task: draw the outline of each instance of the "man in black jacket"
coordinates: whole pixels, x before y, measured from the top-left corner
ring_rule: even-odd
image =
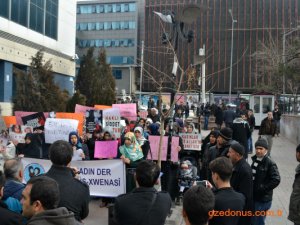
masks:
[[[138,165],[136,169],[136,180],[138,187],[134,189],[131,193],[124,194],[117,197],[115,201],[114,210],[114,219],[115,224],[122,225],[164,225],[166,218],[170,211],[172,201],[169,194],[166,192],[157,192],[153,186],[157,182],[160,173],[160,169],[157,164],[150,161],[141,161]]]
[[[293,185],[293,190],[290,197],[289,212],[288,219],[293,222],[294,222],[294,225],[300,225],[300,212],[299,208],[300,204],[300,164],[297,165],[295,179]],[[298,145],[296,149],[296,158],[299,163],[300,161],[300,145]]]
[[[253,211],[253,180],[252,171],[250,166],[243,157],[243,155],[245,152],[244,148],[241,144],[237,143],[233,143],[235,144],[232,144],[229,150],[228,155],[231,160],[233,164],[233,170],[230,182],[234,190],[238,192],[243,194],[246,198],[245,211]],[[239,221],[238,225],[249,225],[251,222],[251,217],[249,216],[243,216]]]
[[[268,149],[268,144],[266,140],[261,138],[255,144],[256,154],[252,158],[252,165],[251,165],[253,176],[253,190],[254,206],[255,210],[260,212],[270,210],[272,202],[273,190],[279,185],[280,181],[280,175],[276,163],[267,155]],[[253,219],[253,225],[264,225],[266,216],[254,216]]]
[[[70,167],[70,163],[73,155],[73,150],[71,146],[68,142],[60,140],[53,143],[49,150],[49,155],[52,165],[50,169],[45,175],[52,178],[59,184],[60,197],[59,207],[66,207],[70,211],[74,213],[76,220],[80,221],[87,217],[89,213],[89,201],[90,197],[88,185],[82,182],[78,179],[73,176],[75,176],[73,171]]]
[[[270,157],[271,153],[271,149],[273,144],[273,137],[275,136],[276,130],[276,122],[273,118],[273,114],[271,111],[267,113],[267,117],[266,118],[262,120],[261,125],[259,131],[259,136],[267,140],[268,145],[268,149],[267,153]]]

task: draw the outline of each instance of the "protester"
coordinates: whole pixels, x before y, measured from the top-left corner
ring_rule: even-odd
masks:
[[[233,165],[233,169],[232,174],[230,181],[232,188],[236,191],[243,194],[245,198],[246,202],[245,203],[245,211],[253,211],[253,180],[252,171],[250,166],[247,162],[243,156],[245,154],[245,150],[243,146],[239,143],[235,143],[230,146],[229,150],[228,155]],[[241,217],[238,224],[241,225],[247,225],[251,224],[251,217],[249,216],[245,216]]]
[[[273,111],[273,117],[276,123],[276,135],[279,136],[280,132],[280,122],[282,113],[281,112],[279,109],[278,105],[276,105]]]
[[[89,160],[89,151],[87,145],[82,143],[81,142],[77,132],[74,131],[69,133],[69,142],[71,145],[73,149],[73,156],[72,161],[85,160]]]
[[[259,136],[267,140],[268,146],[268,153],[269,157],[271,155],[271,151],[273,143],[273,137],[275,136],[276,130],[276,123],[274,119],[273,118],[273,114],[270,110],[267,114],[267,117],[262,120],[261,125],[259,131]]]
[[[253,191],[254,205],[255,211],[266,211],[270,209],[272,202],[273,190],[279,185],[280,181],[280,175],[276,163],[267,155],[268,149],[268,144],[266,140],[261,138],[255,144],[256,154],[252,158],[252,162],[251,166],[253,175]],[[264,225],[265,223],[266,216],[254,216],[253,219],[253,225]]]
[[[203,186],[199,185],[198,186],[194,186],[185,192],[183,199],[183,205],[182,214],[186,225],[208,225],[208,220],[210,219],[210,215],[214,208],[215,200],[214,194],[213,194],[211,190]]]
[[[232,109],[229,105],[225,111],[224,111],[223,115],[223,119],[225,123],[225,125],[227,128],[231,128],[231,127],[233,123],[234,118],[235,120],[236,114],[233,109],[233,107]]]
[[[214,116],[215,116],[215,122],[217,126],[218,129],[220,130],[222,126],[223,120],[223,111],[220,105],[219,104],[216,108]]]
[[[75,178],[75,171],[70,166],[73,154],[73,150],[70,144],[65,141],[60,140],[54,142],[51,146],[49,150],[49,155],[52,165],[46,175],[47,176],[54,179],[58,183],[59,187],[60,197],[59,207],[66,207],[70,211],[74,213],[76,220],[80,221],[87,217],[89,213],[89,200],[90,196],[89,191],[89,186],[85,183],[81,182],[79,179]]]
[[[209,103],[206,103],[205,107],[203,111],[204,121],[204,130],[208,130],[208,126],[210,114],[211,112],[211,108]]]
[[[131,193],[118,196],[115,201],[114,210],[114,219],[117,225],[131,225],[135,224],[152,225],[164,225],[167,216],[170,212],[172,202],[170,197],[168,193],[164,192],[157,192],[153,186],[157,183],[160,173],[160,169],[158,165],[151,161],[146,161],[144,160],[139,163],[136,169],[136,175],[135,175],[137,186]]]
[[[188,125],[187,123],[186,132],[187,133],[191,133],[195,134],[198,133],[197,129],[195,127],[194,123],[189,123]]]
[[[148,154],[150,149],[150,144],[148,140],[144,137],[144,132],[142,127],[141,126],[137,126],[134,128],[134,132],[137,143],[139,144],[143,152],[144,158],[142,159],[147,159]]]
[[[42,145],[42,141],[40,135],[36,133],[26,133],[25,138],[25,143],[20,143],[14,142],[14,143],[16,146],[16,150],[18,155],[21,155],[25,157],[34,158],[47,158],[48,154],[44,151]]]
[[[10,210],[8,208],[6,203],[2,201],[4,185],[5,183],[5,179],[4,175],[2,171],[0,171],[0,215],[1,221],[0,223],[4,225],[21,225],[23,219],[21,215]]]
[[[233,166],[229,158],[224,157],[220,157],[210,162],[209,167],[212,172],[212,179],[217,189],[214,191],[215,197],[215,204],[214,211],[220,212],[224,212],[228,210],[235,212],[242,211],[244,210],[245,203],[245,199],[244,195],[235,191],[230,185],[230,180],[232,173]],[[209,224],[212,225],[237,225],[241,216],[235,215],[233,216],[217,216],[212,218]]]
[[[88,139],[86,144],[87,144],[89,151],[89,156],[91,160],[92,160],[96,159],[94,158],[95,142],[98,141],[102,140],[103,136],[102,129],[100,126],[99,128],[94,130],[92,134],[92,137]]]
[[[249,109],[247,113],[247,119],[250,129],[250,136],[248,140],[248,153],[251,154],[253,153],[253,147],[252,134],[254,130],[255,126],[255,118],[253,114],[253,110],[251,109]]]
[[[70,212],[64,207],[57,208],[60,200],[60,196],[59,189],[58,185],[56,181],[48,177],[44,176],[38,176],[30,179],[27,183],[22,195],[22,206],[23,210],[22,215],[29,219],[26,225],[41,225],[39,224],[48,225],[73,225],[78,224],[75,219],[74,213]]]
[[[289,212],[288,219],[294,223],[294,225],[300,225],[300,212],[299,208],[300,204],[300,164],[297,165],[295,172],[296,172],[295,177],[295,179],[293,185],[293,189],[290,198],[289,208]],[[296,158],[299,163],[300,161],[300,145],[298,145],[296,149]]]
[[[150,114],[146,117],[149,118],[154,122],[152,123],[154,123],[160,120],[160,118],[158,114],[158,110],[157,109],[153,107],[152,109],[151,107]]]
[[[8,141],[6,146],[1,146],[0,144],[0,171],[3,171],[4,162],[9,159],[13,159],[16,155],[16,149],[12,142],[10,141]],[[1,134],[2,137],[3,135],[6,139],[6,136],[8,136],[8,133],[6,131],[2,131]]]

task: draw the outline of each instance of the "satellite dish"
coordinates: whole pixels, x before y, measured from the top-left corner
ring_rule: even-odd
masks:
[[[206,11],[210,9],[208,7],[199,5],[192,4],[184,7],[180,10],[178,15],[176,19],[179,21],[189,24],[193,23],[195,21],[202,11]]]

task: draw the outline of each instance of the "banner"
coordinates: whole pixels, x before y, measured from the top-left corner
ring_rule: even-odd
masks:
[[[43,128],[45,123],[45,119],[46,120],[43,112],[37,112],[39,113],[35,113],[27,116],[21,117],[22,121],[22,123],[26,126],[30,126],[34,128]]]
[[[76,104],[75,109],[75,113],[81,113],[86,114],[84,113],[88,110],[94,110],[95,108],[94,107],[79,105],[80,104]]]
[[[7,128],[8,128],[12,125],[16,125],[17,124],[16,119],[16,117],[14,116],[3,116],[3,119],[5,123]]]
[[[102,117],[102,110],[87,110],[85,113],[85,122],[86,130],[90,133],[92,134],[96,127],[97,126],[103,127],[102,122],[103,124]]]
[[[154,160],[158,160],[158,156],[159,146],[160,136],[154,136],[150,135],[148,139],[150,144],[152,154],[152,158]],[[178,152],[177,148],[179,145],[179,137],[172,136],[171,151],[171,161],[176,162],[178,161]],[[169,136],[164,136],[163,139],[161,155],[161,160],[166,162],[167,158],[168,138],[168,137]],[[151,159],[151,157],[150,152],[147,157],[149,159]]]
[[[111,141],[96,141],[95,144],[94,158],[113,158],[117,157],[118,147],[118,142],[117,140],[113,140]]]
[[[111,109],[112,107],[113,106],[103,105],[94,105],[94,108],[98,110],[100,110]]]
[[[80,179],[88,184],[90,189],[90,195],[94,196],[115,197],[126,192],[125,165],[120,159],[114,160],[106,160],[84,161],[75,161],[71,163],[71,167],[76,167],[80,172]],[[24,169],[24,178],[23,182],[26,183],[31,177],[46,173],[50,168],[52,164],[50,160],[35,159],[29,158],[22,158],[22,161]],[[76,193],[73,194],[76,196]]]
[[[136,121],[137,117],[136,110],[137,112],[136,105],[135,103],[129,103],[127,104],[113,104],[112,107],[114,108],[118,108],[120,110],[120,114],[121,116],[126,118],[130,121]]]
[[[202,138],[201,134],[183,133],[181,133],[179,134],[182,139],[185,151],[186,150],[192,150],[201,151]]]
[[[24,117],[34,114],[38,113],[37,112],[33,112],[19,111],[15,111],[14,113],[16,117],[16,121],[17,123],[15,124],[22,125],[23,125],[22,117]],[[44,116],[44,118],[48,118],[49,114],[48,112],[43,112]]]
[[[78,126],[78,122],[77,120],[67,119],[48,118],[46,119],[45,128],[45,142],[48,143],[52,144],[54,142],[58,140],[62,140],[69,141],[69,133],[73,131],[76,131]]]
[[[114,139],[119,138],[120,138],[121,131],[120,122],[120,112],[118,108],[111,108],[113,109],[109,109],[103,110],[103,128],[106,130],[111,132]]]
[[[84,118],[84,114],[80,113],[69,113],[61,112],[57,112],[56,114],[56,118],[67,119],[71,119],[76,120],[78,121],[78,125],[77,129],[73,130],[74,131],[78,129],[78,134],[81,136],[83,134]]]

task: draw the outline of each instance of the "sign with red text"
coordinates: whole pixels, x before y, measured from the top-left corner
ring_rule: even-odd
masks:
[[[107,109],[103,110],[103,128],[108,131],[112,134],[113,138],[120,138],[121,131],[120,122],[121,117],[120,112],[118,108],[110,108],[112,109]]]
[[[186,150],[191,150],[200,151],[201,149],[202,139],[201,134],[185,133],[181,133],[179,134],[182,139],[185,151]]]
[[[117,157],[118,146],[118,142],[117,140],[113,140],[111,141],[96,141],[95,144],[94,158],[113,158]]]

